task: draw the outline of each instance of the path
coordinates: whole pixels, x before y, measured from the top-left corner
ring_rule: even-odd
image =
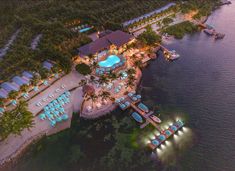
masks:
[[[35,106],[35,102],[43,97],[48,95],[48,93],[54,93],[54,90],[61,86],[61,84],[66,84],[66,89],[64,90],[69,90],[73,89],[78,86],[79,81],[84,77],[74,71],[69,74],[65,76],[39,95],[29,101],[29,109],[33,114],[35,116],[34,121],[35,125],[30,130],[26,129],[19,135],[11,135],[5,140],[0,143],[0,165],[8,161],[12,158],[16,157],[20,152],[32,142],[37,139],[45,135],[51,135],[65,129],[70,127],[72,115],[73,111],[78,112],[81,106],[83,100],[82,95],[83,95],[82,88],[79,87],[71,92],[70,103],[64,106],[65,112],[68,114],[69,118],[68,120],[59,124],[54,128],[51,127],[48,120],[42,121],[36,116],[38,112],[40,112],[43,108],[49,101],[44,103],[43,106],[39,107]],[[55,98],[62,94],[63,92],[55,94]]]

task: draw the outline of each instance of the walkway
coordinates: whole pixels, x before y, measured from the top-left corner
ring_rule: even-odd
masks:
[[[25,129],[20,135],[11,135],[5,140],[0,143],[0,165],[12,158],[16,157],[22,150],[32,142],[37,139],[44,135],[49,135],[53,134],[70,127],[72,115],[73,111],[78,112],[81,106],[83,100],[82,96],[83,96],[82,88],[79,87],[71,92],[71,103],[64,106],[65,112],[68,114],[69,118],[68,120],[59,124],[54,128],[51,127],[48,121],[41,121],[36,115],[52,100],[56,98],[64,92],[55,93],[55,89],[59,88],[63,84],[67,86],[63,91],[73,89],[77,87],[79,82],[83,77],[75,71],[74,71],[69,74],[65,76],[39,95],[29,101],[29,109],[33,114],[35,116],[34,121],[34,127],[29,130]],[[48,96],[49,93],[54,93],[54,97],[54,98],[47,102],[43,102],[43,106],[39,107],[35,106],[36,102],[44,97]]]

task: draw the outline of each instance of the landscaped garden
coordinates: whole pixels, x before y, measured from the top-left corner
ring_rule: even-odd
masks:
[[[178,39],[184,38],[183,37],[184,35],[188,33],[192,33],[197,31],[198,29],[198,27],[192,23],[188,21],[187,21],[174,25],[170,26],[162,30],[164,31],[161,32],[165,33],[169,33],[168,34],[173,36]]]

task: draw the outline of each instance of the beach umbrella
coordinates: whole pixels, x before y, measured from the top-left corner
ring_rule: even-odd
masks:
[[[49,108],[50,107],[46,106],[44,108],[45,111],[49,110]]]
[[[64,108],[60,108],[59,111],[60,113],[64,113],[65,112]]]
[[[59,111],[54,111],[54,115],[56,116],[59,116]]]
[[[61,122],[62,120],[62,118],[61,117],[57,117],[56,120],[57,122]]]
[[[44,111],[47,116],[51,115],[50,114],[50,112],[48,111]]]
[[[67,120],[68,119],[68,115],[66,114],[64,114],[60,117],[62,117],[62,120]]]
[[[50,124],[53,128],[56,124],[56,121],[52,120],[51,122],[50,120]]]
[[[42,120],[44,120],[46,117],[47,116],[43,113],[39,115],[39,118]]]

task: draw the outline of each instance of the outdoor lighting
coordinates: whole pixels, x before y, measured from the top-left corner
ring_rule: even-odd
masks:
[[[166,147],[164,144],[161,144],[161,148],[164,150]]]
[[[184,127],[182,128],[183,132],[188,132],[188,128]]]
[[[178,131],[180,136],[183,135],[183,132],[180,130]]]
[[[150,139],[155,139],[155,135],[154,134],[150,134],[149,138],[150,136]]]

